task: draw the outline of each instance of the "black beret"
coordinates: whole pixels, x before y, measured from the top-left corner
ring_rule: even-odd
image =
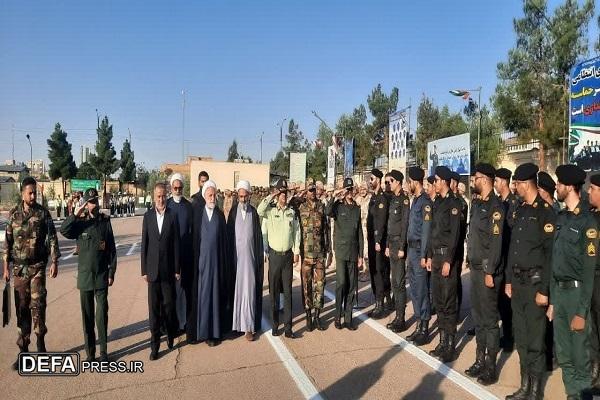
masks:
[[[434,184],[435,180],[435,176],[433,174],[431,177],[430,175],[427,179],[428,183],[430,184]]]
[[[593,175],[590,176],[590,183],[597,186],[600,186],[600,173]]]
[[[515,171],[513,176],[513,180],[519,181],[536,180],[537,173],[539,170],[538,166],[532,163],[525,163],[518,166]]]
[[[496,172],[495,176],[505,180],[510,181],[511,175],[512,177],[512,173],[509,169],[505,168],[500,168],[496,170]]]
[[[435,168],[435,175],[439,176],[442,179],[446,181],[450,181],[452,178],[452,172],[448,167],[444,166],[439,166]]]
[[[475,171],[480,173],[492,179],[493,180],[495,176],[496,171],[494,167],[490,164],[486,163],[478,163],[475,167]]]
[[[96,189],[94,188],[88,188],[84,193],[83,198],[84,202],[87,202],[98,198],[98,193]]]
[[[371,170],[371,174],[375,176],[380,179],[383,177],[383,174],[379,169],[375,168]]]
[[[288,187],[287,182],[285,179],[279,179],[276,184],[276,189],[281,190],[287,190]]]
[[[409,178],[416,181],[423,181],[425,173],[423,169],[418,167],[413,166],[409,168],[408,173]]]
[[[456,173],[458,172],[451,171],[451,179],[456,180],[454,181],[460,182],[460,174]]]
[[[557,178],[559,182],[565,185],[580,185],[585,183],[586,175],[585,171],[579,167],[570,163],[565,165],[561,165],[557,167],[556,172]]]
[[[394,169],[390,171],[389,175],[397,181],[398,181],[402,182],[404,179],[404,175],[399,171]]]
[[[348,178],[350,177],[346,178],[345,177],[343,184],[343,188],[348,189],[350,189],[354,187],[352,178]]]
[[[540,171],[538,174],[538,187],[542,188],[543,189],[552,195],[554,194],[556,186],[556,184],[552,178],[548,173],[544,171]]]

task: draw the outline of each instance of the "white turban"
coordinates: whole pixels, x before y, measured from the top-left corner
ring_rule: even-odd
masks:
[[[250,183],[246,180],[239,180],[236,186],[236,191],[238,191],[241,189],[243,189],[250,193],[252,192]]]
[[[183,185],[185,181],[182,174],[178,173],[173,173],[175,174],[172,174],[169,181],[171,186],[172,186],[174,181],[177,180],[181,181]]]
[[[207,190],[207,189],[211,187],[215,189],[216,192],[217,187],[215,182],[212,180],[208,180],[203,184],[202,189],[202,196],[204,197]]]

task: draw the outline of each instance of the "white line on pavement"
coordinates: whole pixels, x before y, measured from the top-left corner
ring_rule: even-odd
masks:
[[[270,331],[271,329],[271,324],[264,316],[262,322],[264,334],[271,345],[283,363],[290,375],[305,398],[312,400],[324,400],[317,389],[303,370],[289,350],[285,346],[281,338],[273,336]]]
[[[76,250],[73,250],[73,252],[63,258],[63,260],[67,260],[73,257],[74,257]]]
[[[130,249],[129,250],[126,254],[126,256],[128,256],[132,255],[135,249],[138,244],[138,242],[136,242],[132,244]]]

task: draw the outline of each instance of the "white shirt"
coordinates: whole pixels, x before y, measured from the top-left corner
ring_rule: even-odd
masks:
[[[242,220],[244,220],[245,222],[247,211],[247,206],[244,202],[244,204],[240,203],[241,212]]]
[[[164,209],[163,210],[161,214],[158,210],[157,208],[156,210],[156,214],[157,222],[159,233],[160,234],[162,233],[162,229],[164,218],[166,208]]]
[[[213,215],[214,209],[208,208],[210,207],[205,206],[206,212],[207,212],[208,220],[211,221]]]

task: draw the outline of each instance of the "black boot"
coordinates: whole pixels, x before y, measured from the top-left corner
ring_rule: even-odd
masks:
[[[415,340],[419,333],[421,329],[421,324],[422,326],[423,322],[422,320],[418,320],[414,332],[409,335],[406,338],[407,341],[412,342]]]
[[[592,361],[591,377],[592,387],[600,389],[600,361],[596,360]]]
[[[334,326],[336,329],[340,330],[345,326],[341,324],[341,319],[340,317],[336,317],[334,321]]]
[[[44,335],[36,335],[37,337],[37,343],[36,341],[37,347],[37,352],[44,353],[48,352],[46,350]]]
[[[542,378],[540,377],[531,376],[530,378],[531,382],[531,390],[529,399],[532,400],[543,400],[544,394]]]
[[[475,378],[479,377],[482,373],[484,368],[485,358],[485,349],[477,345],[476,354],[476,359],[473,365],[468,368],[465,372],[466,375],[470,377]]]
[[[456,344],[455,339],[455,335],[453,334],[447,334],[447,344],[445,348],[439,356],[439,360],[444,363],[447,363],[455,360],[455,346]]]
[[[384,311],[389,312],[393,311],[395,307],[394,303],[393,303],[391,294],[389,293],[388,292],[385,296],[385,304]]]
[[[414,340],[414,345],[418,346],[422,346],[428,343],[429,343],[429,320],[424,320],[426,321],[422,321],[421,328],[417,336]]]
[[[24,339],[20,337],[17,342],[17,344],[19,347],[20,352],[18,353],[28,353],[29,351],[29,341]],[[12,369],[14,370],[18,370],[19,364],[19,358],[17,355],[17,358],[13,364],[12,365]]]
[[[521,387],[517,391],[510,395],[506,396],[505,400],[525,400],[529,399],[529,396],[531,392],[531,380],[528,374],[522,371],[521,372]]]
[[[483,370],[481,374],[477,380],[481,385],[488,386],[493,384],[498,381],[496,370],[496,360],[497,352],[492,351],[488,353],[488,354],[485,360],[485,365]]]
[[[409,328],[408,327],[405,320],[405,311],[406,310],[402,309],[403,310],[397,309],[396,312],[395,322],[390,329],[394,332],[396,333],[400,333],[405,331]]]
[[[322,323],[320,319],[320,310],[316,309],[318,310],[315,310],[314,324],[316,328],[320,331],[321,331],[325,330],[325,326]]]
[[[311,332],[315,329],[314,328],[311,310],[309,309],[307,310],[306,311],[306,326],[308,331]]]
[[[383,308],[383,302],[384,301],[380,300],[375,302],[377,303],[376,304],[370,316],[374,319],[381,319],[385,316],[385,312]]]
[[[437,357],[441,354],[442,354],[445,349],[447,345],[447,339],[448,337],[445,331],[440,330],[439,333],[439,342],[437,346],[432,350],[428,353],[432,356]]]

